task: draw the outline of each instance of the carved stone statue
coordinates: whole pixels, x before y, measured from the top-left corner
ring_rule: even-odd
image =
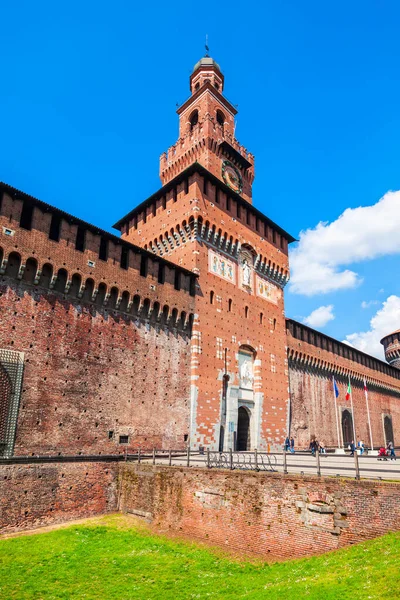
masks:
[[[250,287],[251,287],[251,268],[246,258],[245,258],[242,265],[242,277],[243,285]]]

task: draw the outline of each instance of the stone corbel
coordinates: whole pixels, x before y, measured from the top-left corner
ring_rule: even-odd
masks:
[[[115,306],[116,309],[119,309],[120,303],[121,305],[122,297],[122,293],[117,299]]]
[[[26,266],[26,264],[21,264],[18,271],[17,275],[17,279],[21,280],[23,276]]]
[[[91,298],[91,301],[94,302],[97,296],[98,292],[98,288],[95,288],[93,291]]]
[[[34,285],[38,285],[39,283],[42,272],[42,270],[38,268],[34,279]]]
[[[85,284],[83,283],[80,287],[78,293],[78,298],[82,298],[85,290]]]
[[[53,274],[50,281],[49,288],[52,289],[53,289],[56,283],[57,279],[57,274]]]
[[[8,261],[8,259],[7,258],[3,258],[0,268],[0,274],[4,274],[5,273]]]
[[[111,292],[107,292],[104,298],[103,304],[105,307],[108,303],[110,296]]]
[[[64,292],[66,295],[69,291],[71,286],[72,280],[70,279],[68,279],[65,286]]]

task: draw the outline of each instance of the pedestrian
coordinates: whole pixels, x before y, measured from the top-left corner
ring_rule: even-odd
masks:
[[[365,450],[364,444],[362,440],[359,440],[358,442],[358,446],[360,453],[360,455],[364,455],[363,454]]]
[[[290,445],[290,441],[288,435],[285,440],[284,447],[284,449],[286,452],[289,451]]]
[[[387,449],[387,453],[389,457],[390,455],[391,460],[396,460],[395,450],[394,447],[393,442],[390,441],[388,444]]]
[[[316,451],[318,448],[318,443],[316,439],[314,437],[310,442],[309,449],[311,452],[314,457],[316,452]]]
[[[351,451],[350,455],[353,456],[354,456],[355,449],[356,449],[355,445],[354,440],[352,440],[350,445],[349,446]]]
[[[326,456],[326,450],[324,442],[320,441],[319,444],[320,452],[321,454],[325,454]]]
[[[295,442],[293,437],[291,437],[290,440],[290,451],[291,453],[295,453]]]

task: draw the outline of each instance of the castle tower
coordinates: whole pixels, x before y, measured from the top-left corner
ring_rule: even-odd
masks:
[[[263,449],[281,445],[287,433],[289,396],[283,288],[288,280],[288,244],[295,239],[252,205],[252,185],[254,174],[254,159],[235,138],[234,125],[235,107],[223,97],[224,78],[218,64],[208,56],[197,62],[190,78],[190,97],[179,109],[179,140],[160,159],[160,176],[164,186],[115,224],[125,239],[189,269],[198,275],[195,297],[195,316],[192,329],[191,354],[190,441],[192,449],[203,445],[211,449]],[[174,305],[159,308],[168,316],[174,309]],[[178,291],[180,284],[178,275],[173,282]],[[163,281],[164,273],[159,271],[159,282]]]
[[[400,369],[400,329],[382,338],[381,343],[384,347],[385,353],[385,357],[388,363],[395,367]]]
[[[190,80],[191,95],[177,111],[179,118],[179,139],[160,158],[160,177],[164,185],[195,161],[199,163],[248,201],[251,202],[251,187],[254,177],[254,157],[235,139],[235,117],[237,110],[223,95],[224,77],[218,64],[212,58],[205,56],[195,64]]]

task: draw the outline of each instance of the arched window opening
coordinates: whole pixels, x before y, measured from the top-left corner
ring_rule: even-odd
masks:
[[[247,305],[245,308],[245,317],[247,320],[249,313],[249,308]]]
[[[228,299],[228,312],[232,312],[232,299]]]
[[[217,122],[222,128],[222,129],[224,128],[225,120],[225,116],[221,110],[217,110],[216,112],[216,116]]]
[[[54,288],[54,290],[59,292],[64,293],[67,281],[68,275],[66,270],[64,269],[59,269],[57,276],[57,279]]]
[[[132,308],[133,314],[138,315],[140,304],[140,297],[139,295],[135,295],[133,301],[133,310]]]
[[[129,301],[130,295],[128,291],[126,290],[125,290],[122,295],[121,302],[119,308],[119,310],[123,312],[127,312]]]
[[[263,323],[263,314],[261,311],[260,316],[260,325],[264,324]]]
[[[275,332],[276,326],[276,318],[274,318],[273,321],[273,329]]]
[[[159,302],[155,302],[153,306],[153,312],[152,310],[151,320],[154,321],[159,321],[160,317],[160,312],[161,308]]]
[[[13,252],[9,254],[5,275],[9,277],[16,278],[18,274],[20,268],[21,262],[21,257],[18,253],[14,252]]]
[[[69,295],[76,298],[78,297],[78,294],[81,287],[81,276],[78,274],[74,274],[72,278],[70,290],[69,291]]]
[[[97,305],[102,306],[104,302],[107,291],[107,287],[105,283],[100,283],[98,287],[98,292],[96,298],[96,303]]]
[[[220,87],[218,82],[215,82],[214,85],[217,90],[218,92]]]
[[[198,124],[198,112],[196,109],[191,115],[189,119],[190,127],[190,131],[193,131],[194,127]]]
[[[175,307],[172,311],[172,314],[171,323],[174,328],[177,324],[178,316],[178,311]]]
[[[118,288],[114,287],[111,290],[110,296],[108,302],[108,308],[110,309],[114,309],[116,305],[117,299],[118,301],[119,292]]]
[[[85,283],[85,288],[83,296],[83,301],[85,302],[89,302],[92,300],[94,289],[94,280],[92,279],[87,279]]]
[[[196,91],[200,88],[200,84],[198,81],[195,85],[195,89]]]
[[[42,272],[40,278],[39,285],[45,288],[49,288],[52,277],[53,272],[53,268],[51,264],[47,263],[42,267]]]
[[[25,272],[24,270],[23,280],[29,284],[33,284],[36,276],[37,268],[37,261],[33,258],[29,258],[26,263]]]
[[[162,323],[165,324],[168,322],[169,312],[169,307],[168,305],[164,305],[162,313]]]
[[[210,291],[210,304],[214,304],[214,291]]]
[[[145,318],[148,318],[150,310],[151,304],[150,299],[146,298],[144,301],[143,306],[142,316]]]

